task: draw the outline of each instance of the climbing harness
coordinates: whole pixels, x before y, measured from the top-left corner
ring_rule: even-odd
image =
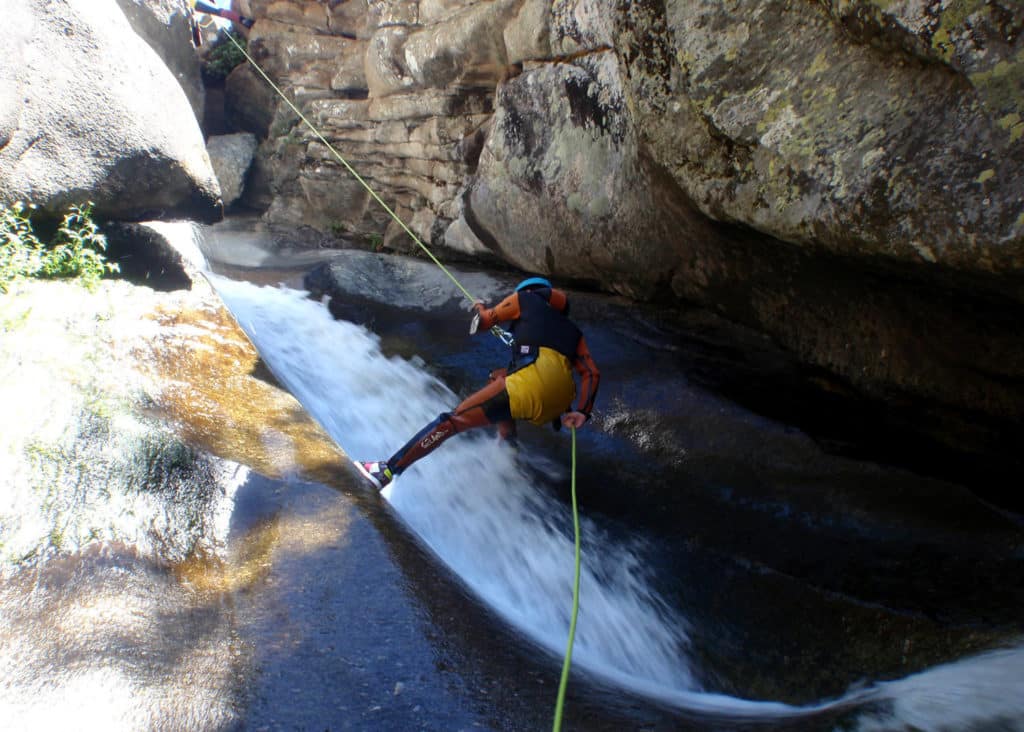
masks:
[[[231,33],[225,33],[227,37],[278,95],[368,193],[411,238],[436,265],[445,273],[468,300],[472,303],[478,302],[459,281],[406,224],[380,197],[362,177],[277,86]],[[573,599],[567,647],[564,658],[552,730],[560,732],[565,696],[571,662],[579,604],[580,558],[580,536],[576,489],[576,428],[572,427],[571,487],[575,553]],[[489,330],[506,345],[510,346],[515,342],[512,334],[495,325]],[[527,279],[520,286],[538,283]],[[537,278],[537,282],[543,282],[550,286],[548,281]]]

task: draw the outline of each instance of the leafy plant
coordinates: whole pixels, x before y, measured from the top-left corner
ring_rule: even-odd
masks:
[[[42,267],[44,246],[35,235],[29,217],[34,206],[17,202],[0,210],[0,292],[6,292],[8,283],[17,278],[36,274]]]
[[[19,201],[0,211],[0,292],[7,292],[7,284],[17,277],[34,275],[42,267],[44,247],[32,229],[32,223],[29,219],[32,213],[33,206],[27,206]]]
[[[92,219],[92,204],[73,205],[64,216],[49,245],[44,244],[36,234],[30,218],[34,206],[17,202],[0,211],[0,292],[7,292],[9,283],[21,277],[76,278],[89,289],[94,289],[104,274],[119,271],[118,264],[105,261],[106,239]]]
[[[72,206],[69,212],[65,215],[49,249],[43,259],[42,275],[46,277],[77,277],[89,290],[94,289],[104,274],[120,271],[118,265],[106,261],[104,254],[106,247],[106,239],[92,219],[92,204],[88,203],[82,206]]]
[[[243,49],[247,47],[247,41],[240,35],[232,31],[222,31],[210,49],[202,70],[209,80],[222,81],[237,66],[246,60],[245,56],[241,49],[226,36],[230,35]]]

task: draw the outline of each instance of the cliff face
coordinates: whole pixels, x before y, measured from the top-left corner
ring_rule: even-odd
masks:
[[[522,269],[583,282],[641,299],[678,299],[700,303],[764,332],[821,371],[829,386],[900,404],[925,403],[939,415],[933,426],[917,425],[947,441],[992,444],[1020,431],[1024,413],[1024,143],[1024,18],[1018,3],[839,0],[640,1],[440,0],[405,2],[254,0],[251,45],[258,59],[342,154],[425,240],[463,252],[492,254]],[[240,67],[229,80],[228,94],[251,102],[254,131],[265,135],[260,164],[271,183],[268,220],[360,234],[377,233],[394,248],[406,246],[405,236],[292,114],[267,96],[250,69]]]

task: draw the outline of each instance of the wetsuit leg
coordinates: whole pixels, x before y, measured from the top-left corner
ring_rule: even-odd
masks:
[[[498,415],[492,421],[496,423],[498,432],[501,439],[514,445],[517,438],[517,431],[516,422],[512,419],[510,414],[509,419],[503,419]],[[497,379],[504,381],[507,374],[507,368],[494,369],[489,375],[489,382],[493,382]]]
[[[388,465],[397,476],[414,463],[427,455],[454,434],[493,424],[503,425],[512,421],[504,373],[492,372],[491,379],[487,385],[466,399],[451,413],[443,413],[422,429],[388,460]]]

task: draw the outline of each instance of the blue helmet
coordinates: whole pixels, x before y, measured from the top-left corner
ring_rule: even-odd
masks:
[[[547,279],[540,277],[532,277],[522,281],[516,286],[515,291],[518,292],[527,289],[538,287],[552,288],[551,284]]]

